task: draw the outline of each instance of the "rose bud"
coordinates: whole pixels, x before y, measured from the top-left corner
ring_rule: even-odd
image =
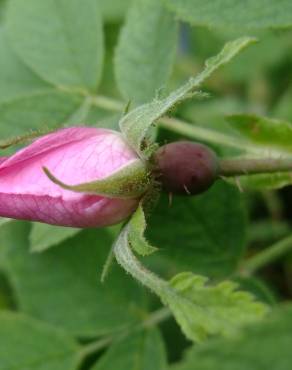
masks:
[[[128,217],[135,209],[150,179],[144,164],[126,142],[120,133],[106,129],[83,127],[73,127],[59,130],[41,137],[9,157],[0,159],[0,216],[17,219],[36,221],[63,226],[80,227],[97,227],[115,224]]]
[[[159,180],[162,184],[164,190],[171,193],[178,194],[193,195],[206,191],[214,182],[218,175],[218,161],[215,153],[210,149],[204,145],[198,143],[194,143],[186,141],[180,141],[161,146],[155,156],[155,161],[158,168]]]

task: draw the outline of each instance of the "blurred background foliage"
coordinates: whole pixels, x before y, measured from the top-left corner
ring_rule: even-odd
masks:
[[[292,195],[290,174],[239,179],[235,185],[221,181],[206,193],[194,198],[174,197],[170,203],[168,196],[164,194],[149,221],[147,237],[160,250],[145,262],[166,278],[184,270],[206,275],[215,281],[230,278],[264,302],[276,307],[273,319],[246,330],[237,343],[227,339],[214,339],[200,347],[192,345],[184,338],[175,322],[161,307],[159,302],[115,265],[105,283],[101,284],[99,279],[105,259],[119,227],[96,230],[67,229],[38,224],[0,220],[0,369],[31,369],[33,363],[35,369],[147,370],[152,369],[203,370],[226,369],[244,369],[259,370],[271,367],[275,370],[288,370],[291,363],[290,347],[286,344],[291,340],[291,307],[288,303],[292,298],[292,254],[283,254],[291,245],[291,213]],[[201,71],[206,59],[216,54],[226,41],[245,35],[258,37],[258,43],[245,51],[229,65],[215,74],[203,87],[210,98],[185,102],[171,113],[178,120],[158,125],[156,133],[159,142],[163,143],[183,138],[197,139],[210,145],[222,156],[254,153],[261,156],[273,156],[269,145],[259,146],[248,134],[244,135],[227,115],[247,113],[266,117],[271,130],[271,146],[275,145],[277,155],[286,155],[292,148],[272,141],[280,128],[271,118],[292,122],[292,10],[289,1],[261,0],[249,1],[245,12],[241,12],[240,0],[231,13],[223,0],[216,0],[210,10],[202,1],[146,0],[113,0],[60,1],[60,9],[50,0],[0,0],[0,135],[3,140],[30,130],[56,127],[80,123],[116,129],[123,110],[129,100],[132,107],[166,93]],[[252,265],[252,257],[263,252],[276,245],[276,252],[265,261]],[[72,55],[64,47],[63,31],[73,43],[77,52]],[[173,364],[182,360],[186,347],[189,351],[181,364]],[[75,62],[81,69],[80,75],[75,74]],[[94,1],[98,7],[98,15],[93,14]],[[40,356],[33,354],[31,348],[38,348]],[[278,344],[267,338],[277,336]],[[58,23],[63,16],[64,24]]]

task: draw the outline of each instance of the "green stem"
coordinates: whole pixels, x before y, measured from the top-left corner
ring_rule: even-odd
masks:
[[[218,144],[234,148],[245,150],[248,148],[250,152],[253,152],[254,154],[258,154],[262,152],[262,150],[248,145],[245,141],[237,139],[236,141],[228,135],[223,134],[211,129],[200,127],[185,121],[175,118],[166,117],[162,117],[158,123],[159,126],[171,131],[187,136],[191,138],[201,140],[215,144]],[[91,98],[91,103],[96,106],[106,110],[117,112],[122,112],[126,106],[122,102],[105,96],[95,96]]]
[[[246,150],[247,146],[245,142],[238,140],[234,140],[229,136],[218,132],[214,130],[198,126],[188,122],[176,118],[164,117],[159,120],[159,125],[164,128],[172,131],[189,137],[195,139],[200,139],[204,141],[212,143],[239,149]],[[259,150],[254,150],[255,153],[259,153]],[[252,146],[250,149],[252,150]]]
[[[235,176],[240,175],[246,175],[267,173],[284,172],[288,172],[292,171],[292,157],[288,158],[282,158],[274,159],[270,158],[258,159],[248,159],[244,158],[228,159],[224,159],[220,160],[219,165],[219,175],[225,177]]]
[[[128,232],[127,227],[124,227],[119,236],[114,246],[114,253],[117,261],[125,270],[127,272],[144,285],[159,296],[162,297],[164,296],[165,292],[169,290],[168,283],[149,270],[145,268],[135,256],[132,251],[128,241]]]
[[[158,324],[170,318],[171,317],[171,313],[169,309],[165,307],[163,307],[155,311],[150,314],[145,320],[133,327],[128,328],[124,330],[118,334],[112,335],[107,336],[90,343],[82,347],[80,356],[82,360],[83,359],[91,355],[96,353],[102,349],[110,345],[114,341],[120,340],[132,334],[143,330],[144,329],[148,329],[154,327]]]
[[[105,96],[97,95],[99,96],[92,96],[90,100],[92,104],[105,110],[113,111],[115,112],[119,112],[123,111],[126,105],[122,102]]]
[[[242,275],[248,276],[272,262],[276,260],[281,257],[292,249],[292,236],[289,236],[267,248],[261,252],[247,260],[241,267],[240,270]]]
[[[159,126],[172,131],[189,137],[195,139],[197,139],[212,143],[243,150],[256,155],[263,155],[263,149],[250,144],[246,141],[241,139],[232,137],[214,130],[192,124],[176,118],[172,118],[164,116],[158,120]],[[251,174],[271,173],[280,172],[287,172],[292,171],[292,158],[264,159],[248,159],[244,158],[230,159],[225,159],[220,161],[220,176],[226,177]],[[107,110],[119,112],[123,111],[125,107],[122,102],[105,96],[95,96],[91,98],[91,103],[99,107]],[[271,150],[270,155],[276,156],[282,154],[275,150]]]

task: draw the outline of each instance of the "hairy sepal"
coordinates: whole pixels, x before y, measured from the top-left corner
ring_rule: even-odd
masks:
[[[226,64],[232,59],[241,51],[251,44],[257,41],[255,38],[247,37],[242,37],[233,41],[227,43],[219,54],[211,58],[206,61],[204,70],[198,76],[190,78],[186,83],[163,99],[156,99],[151,102],[138,107],[127,114],[120,120],[119,125],[124,137],[132,148],[136,151],[141,158],[146,159],[150,157],[153,153],[153,141],[149,136],[149,130],[155,122],[181,102],[192,97],[201,97],[205,95],[199,91],[201,86],[217,69]]]
[[[73,185],[66,184],[52,174],[48,168],[43,167],[44,172],[52,182],[64,189],[76,192],[99,195],[107,197],[124,199],[131,198],[137,198],[141,196],[146,192],[152,181],[150,173],[145,163],[140,160],[134,160],[134,161],[107,177],[103,179],[90,182]]]

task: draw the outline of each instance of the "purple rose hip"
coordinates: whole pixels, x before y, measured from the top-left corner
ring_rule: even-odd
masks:
[[[195,195],[205,191],[214,183],[218,175],[218,162],[216,154],[209,148],[202,144],[185,141],[180,141],[164,145],[155,153],[155,159],[159,172],[159,179],[165,191],[166,191],[176,194]]]

